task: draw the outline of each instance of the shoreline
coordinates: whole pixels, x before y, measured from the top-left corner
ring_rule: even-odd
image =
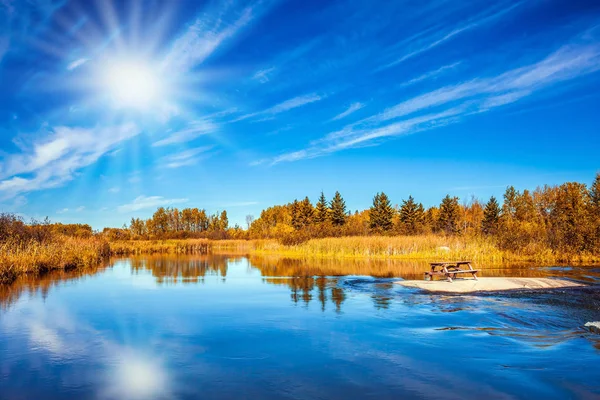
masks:
[[[234,240],[184,239],[107,241],[97,236],[87,238],[72,238],[64,237],[54,242],[9,248],[0,263],[0,284],[10,284],[19,275],[29,273],[40,273],[54,269],[76,269],[100,264],[106,256],[124,257],[157,254],[167,254],[184,255],[188,254],[227,253],[278,259],[286,258],[296,260],[335,260],[341,262],[409,262],[422,263],[460,259],[469,259],[484,268],[488,265],[519,264],[558,265],[600,265],[600,255],[587,254],[569,255],[553,254],[547,251],[532,255],[521,255],[498,250],[491,242],[478,238],[431,236],[358,236],[312,239],[301,244],[286,246],[273,239]]]
[[[505,277],[481,277],[476,280],[468,278],[460,278],[454,279],[452,283],[445,280],[424,280],[420,281],[416,280],[412,280],[398,281],[393,283],[409,288],[414,288],[422,290],[429,293],[449,293],[453,294],[502,292],[523,291],[548,290],[560,289],[581,288],[589,286],[584,284],[563,279],[545,278]]]

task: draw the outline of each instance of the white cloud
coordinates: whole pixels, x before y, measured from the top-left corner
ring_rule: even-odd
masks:
[[[202,15],[174,42],[166,58],[164,68],[173,71],[186,71],[191,69],[200,64],[225,42],[231,39],[241,30],[252,21],[255,11],[253,7],[247,7],[237,14],[227,8],[230,5],[225,5],[223,9],[215,11],[211,13]],[[229,24],[225,19],[233,21]]]
[[[351,104],[346,110],[332,118],[332,121],[341,119],[346,117],[354,112],[359,110],[365,106],[365,105],[359,102],[354,102],[356,103]]]
[[[179,153],[173,154],[166,156],[161,159],[161,164],[168,168],[176,168],[193,165],[197,163],[200,159],[208,157],[207,156],[208,151],[214,147],[212,146],[204,146],[200,147],[188,149]]]
[[[442,44],[461,33],[484,25],[495,20],[511,11],[521,5],[521,3],[517,3],[497,12],[494,12],[488,15],[476,17],[472,21],[449,32],[440,37],[433,39],[428,39],[428,42],[423,44],[418,48],[387,64],[381,66],[378,70],[386,69],[392,67],[429,50]]]
[[[89,59],[87,58],[81,58],[72,62],[67,66],[67,70],[71,71],[81,66],[89,61]]]
[[[122,142],[139,134],[140,130],[136,125],[129,123],[118,126],[95,128],[75,128],[62,126],[51,129],[43,133],[28,143],[20,143],[21,152],[4,156],[0,163],[0,197],[9,198],[14,197],[20,194],[60,186],[73,179],[79,170],[94,163],[102,156],[112,151]]]
[[[161,196],[143,196],[139,196],[130,203],[122,205],[118,207],[118,211],[122,213],[131,212],[137,211],[145,209],[151,209],[163,206],[169,206],[175,204],[185,203],[189,200],[186,198],[181,198],[167,199]]]
[[[338,131],[332,132],[320,139],[312,142],[310,147],[277,156],[271,160],[271,164],[295,161],[319,156],[341,150],[361,146],[377,144],[377,139],[393,136],[409,134],[457,122],[470,115],[483,112],[518,101],[555,84],[580,77],[600,70],[600,42],[591,43],[573,43],[564,46],[538,62],[504,72],[488,78],[480,78],[440,88],[411,98],[360,121],[350,124]],[[417,115],[427,111],[429,114]]]
[[[218,126],[207,118],[194,122],[185,129],[170,133],[166,138],[157,141],[152,144],[155,147],[165,146],[175,144],[188,142],[200,136],[214,132],[218,129]]]
[[[269,77],[275,70],[274,66],[270,68],[262,69],[258,71],[253,75],[252,79],[259,81],[261,83],[265,83],[269,81]]]
[[[116,193],[120,192],[120,187],[112,187],[108,189],[108,192],[111,193]]]
[[[63,214],[73,212],[77,213],[81,212],[85,210],[85,206],[81,206],[74,209],[64,208],[56,211],[56,214]]]
[[[258,116],[267,116],[267,117],[294,109],[314,102],[322,100],[324,97],[314,93],[306,95],[299,96],[289,99],[272,107],[266,109],[258,112],[243,115],[231,121],[232,122],[239,121]]]
[[[488,104],[482,107],[486,109],[491,105],[497,106],[511,103],[547,86],[578,77],[596,71],[600,69],[600,43],[593,44],[565,45],[539,62],[511,70],[489,78],[477,79],[451,86],[447,86],[413,98],[389,108],[375,117],[374,120],[383,121],[400,117],[434,107],[457,101],[473,98]],[[478,99],[477,96],[485,96]]]
[[[460,61],[454,63],[443,66],[435,70],[428,72],[410,80],[402,83],[401,86],[408,86],[425,80],[430,78],[434,78],[440,75],[449,70],[453,69],[461,63]]]

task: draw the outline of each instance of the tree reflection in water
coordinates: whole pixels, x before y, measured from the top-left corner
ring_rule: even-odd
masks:
[[[330,303],[338,313],[346,299],[345,286],[338,277],[350,275],[359,276],[370,276],[382,278],[423,279],[423,272],[429,268],[426,261],[414,261],[335,259],[303,260],[269,256],[267,257],[221,254],[199,254],[197,255],[151,255],[111,260],[110,267],[117,261],[130,265],[132,274],[150,273],[159,285],[191,284],[204,283],[207,277],[215,277],[223,282],[227,280],[229,270],[234,267],[237,275],[260,274],[262,281],[268,284],[288,286],[293,303],[308,306],[312,301],[319,302],[321,311],[326,311]],[[0,285],[0,306],[7,307],[24,294],[40,291],[44,299],[51,288],[61,282],[81,279],[105,270],[105,268],[91,268],[82,270],[68,271],[57,270],[40,276],[24,275],[11,285]],[[505,265],[477,265],[483,276],[494,276],[565,277],[591,283],[600,282],[600,269],[591,267],[545,267],[531,264]],[[370,296],[376,309],[387,309],[392,304],[394,285],[392,280],[377,281],[374,286],[370,286]]]

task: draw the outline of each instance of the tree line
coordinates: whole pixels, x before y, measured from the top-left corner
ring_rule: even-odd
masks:
[[[340,193],[336,192],[329,202],[322,192],[314,206],[308,197],[283,205],[272,206],[262,211],[258,219],[248,218],[251,223],[246,233],[247,238],[277,238],[286,244],[296,244],[311,238],[353,235],[408,235],[431,234],[454,235],[482,235],[495,240],[501,249],[533,254],[548,250],[571,254],[585,252],[600,254],[600,174],[597,174],[591,186],[575,182],[568,182],[561,185],[539,187],[533,191],[526,190],[520,191],[511,186],[506,189],[501,202],[493,196],[485,204],[474,198],[461,202],[457,197],[446,195],[438,205],[427,208],[410,196],[395,206],[384,192],[375,194],[370,208],[362,211],[349,212]]]
[[[123,229],[113,228],[105,228],[103,233],[109,240],[152,239],[166,239],[175,238],[179,239],[190,238],[200,238],[223,239],[238,237],[237,232],[242,232],[241,228],[237,225],[230,229],[227,213],[225,210],[210,214],[205,209],[189,208],[184,209],[159,207],[149,219],[132,218],[128,226],[124,225]]]
[[[258,218],[246,216],[247,230],[238,226],[230,227],[227,212],[222,211],[211,214],[204,209],[192,208],[180,209],[159,207],[149,219],[134,218],[122,228],[107,228],[100,234],[110,240],[188,238],[232,239],[277,239],[285,244],[297,244],[313,238],[345,236],[388,235],[450,235],[481,236],[491,239],[500,249],[527,254],[542,254],[546,252],[559,252],[565,254],[600,254],[600,172],[590,186],[575,181],[556,186],[545,185],[534,190],[519,191],[512,186],[507,187],[501,199],[491,198],[485,202],[472,198],[460,201],[458,197],[446,195],[437,206],[425,207],[410,195],[395,206],[384,192],[375,194],[371,206],[366,210],[350,212],[341,194],[337,191],[329,200],[322,191],[313,205],[308,196],[283,205],[274,205],[263,210]],[[63,224],[46,221],[27,224],[14,215],[2,214],[0,218],[0,241],[15,238],[32,239],[42,241],[48,236],[57,234],[85,238],[95,234],[88,224]]]

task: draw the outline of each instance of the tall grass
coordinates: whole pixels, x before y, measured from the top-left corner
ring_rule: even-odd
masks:
[[[29,273],[38,273],[58,269],[69,269],[89,267],[100,264],[105,257],[109,256],[110,250],[108,243],[103,240],[95,238],[78,238],[56,235],[52,240],[42,242],[34,240],[23,241],[16,239],[9,239],[0,243],[0,283],[12,282],[19,275]]]
[[[274,243],[274,240],[221,240],[199,239],[167,239],[165,240],[127,240],[111,241],[110,246],[111,254],[117,256],[152,254],[188,254],[207,253],[212,251],[216,251],[245,254],[257,247],[264,247],[266,243]]]
[[[311,239],[299,244],[286,245],[271,239],[247,240],[221,240],[215,241],[204,239],[118,241],[110,243],[112,255],[169,254],[187,254],[213,252],[220,252],[232,254],[274,255],[292,258],[378,259],[393,259],[431,261],[438,260],[461,260],[484,261],[489,263],[514,262],[599,262],[600,257],[589,254],[564,254],[555,252],[544,246],[531,244],[517,251],[500,250],[494,238],[478,236],[415,235],[417,236],[354,236]]]
[[[122,240],[110,242],[110,249],[111,255],[121,256],[130,255],[153,254],[185,254],[202,253],[207,252],[210,246],[210,241],[207,239],[171,239],[167,240]]]
[[[154,254],[205,254],[210,252],[244,255],[267,256],[271,255],[300,259],[327,259],[348,260],[352,259],[433,261],[438,260],[468,260],[492,263],[533,261],[538,262],[600,262],[600,257],[590,254],[561,254],[544,247],[527,247],[514,252],[500,250],[493,239],[484,237],[447,236],[435,235],[405,236],[359,236],[312,239],[296,245],[285,245],[275,240],[225,240],[213,241],[206,239],[113,241],[109,243],[99,237],[78,238],[55,234],[49,239],[40,240],[11,238],[0,242],[0,283],[11,283],[19,274],[38,273],[58,269],[73,269],[99,265],[105,257],[111,255],[120,256]]]
[[[263,254],[270,254],[275,253],[286,256],[293,257],[342,258],[400,259],[415,260],[438,260],[460,259],[483,260],[500,262],[505,257],[504,253],[497,248],[493,242],[484,238],[473,238],[468,240],[458,237],[447,237],[435,235],[423,235],[421,236],[362,236],[312,239],[300,244],[286,246],[276,242],[270,242],[255,246],[252,253]]]

